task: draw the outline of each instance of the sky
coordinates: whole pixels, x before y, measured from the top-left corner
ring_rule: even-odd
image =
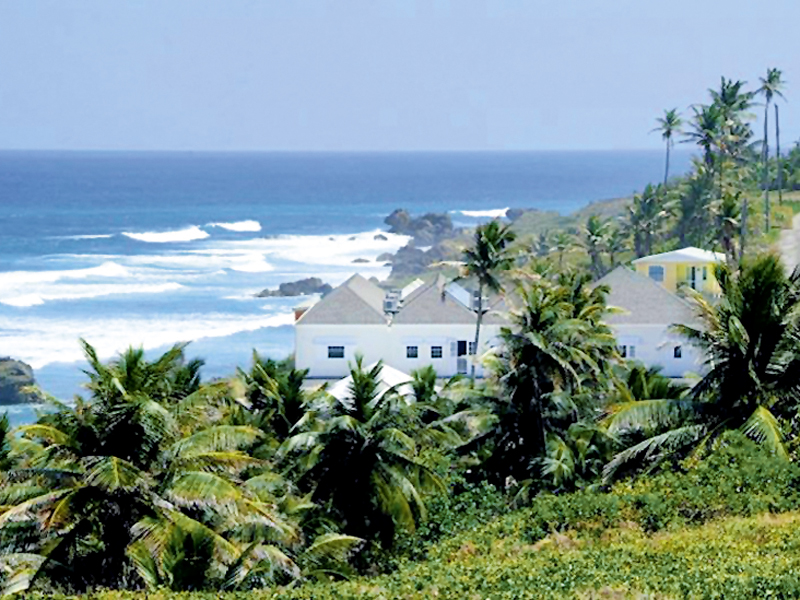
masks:
[[[769,66],[784,70],[787,102],[781,105],[781,138],[786,147],[800,138],[800,56],[796,29],[800,19],[800,0],[787,0],[0,0],[0,149],[294,151],[580,150],[661,148],[661,139],[650,131],[664,109],[676,107],[688,115],[690,105],[707,100],[707,89],[718,86],[720,76],[746,80],[754,88]],[[758,132],[762,109],[756,107]]]

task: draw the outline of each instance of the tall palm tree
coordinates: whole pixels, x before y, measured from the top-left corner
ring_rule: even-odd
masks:
[[[680,133],[683,122],[677,108],[664,110],[664,116],[657,119],[658,126],[651,131],[656,132],[660,132],[663,140],[665,141],[666,147],[664,186],[666,186],[668,182],[670,162],[670,151],[674,143],[673,137],[676,133]]]
[[[712,98],[712,102],[720,108],[725,119],[735,119],[741,117],[743,113],[751,107],[755,93],[742,89],[747,85],[746,81],[727,79],[723,76],[718,90],[710,89],[709,92]]]
[[[510,225],[501,225],[499,221],[494,220],[478,226],[475,231],[472,245],[464,250],[461,272],[456,279],[476,278],[478,285],[476,314],[477,312],[474,347],[476,354],[479,350],[480,332],[484,312],[483,301],[483,294],[487,290],[498,294],[502,289],[501,274],[511,269],[514,265],[515,260],[510,251],[510,246],[516,238],[515,232],[510,229]],[[475,364],[473,360],[471,371],[471,380],[475,378]]]
[[[737,429],[768,447],[778,457],[787,457],[781,425],[796,415],[800,390],[800,325],[797,318],[800,307],[800,269],[787,277],[778,256],[762,255],[753,259],[744,261],[737,272],[727,265],[718,265],[716,275],[722,290],[721,298],[715,304],[690,289],[691,299],[696,305],[702,328],[677,324],[676,329],[705,352],[707,372],[686,398],[625,402],[612,407],[607,423],[614,434],[640,433],[644,439],[617,454],[604,471],[607,479],[624,464],[639,461],[656,460],[691,450],[701,452],[724,431]]]
[[[756,91],[764,97],[765,106],[764,119],[764,136],[762,144],[763,183],[765,207],[765,231],[769,232],[770,227],[769,176],[769,157],[768,130],[769,112],[770,106],[775,96],[783,98],[782,90],[783,82],[781,79],[781,70],[774,68],[768,68],[766,78],[760,78],[761,87]],[[778,125],[776,121],[776,136],[778,131]]]
[[[722,110],[715,104],[708,105],[692,106],[693,115],[689,131],[685,132],[684,142],[695,142],[703,151],[703,159],[706,167],[711,168],[715,166],[714,152],[719,143],[724,121]]]

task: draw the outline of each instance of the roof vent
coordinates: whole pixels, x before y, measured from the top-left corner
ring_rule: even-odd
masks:
[[[391,291],[386,293],[383,303],[383,309],[385,313],[390,314],[394,314],[399,312],[401,303],[401,291]]]

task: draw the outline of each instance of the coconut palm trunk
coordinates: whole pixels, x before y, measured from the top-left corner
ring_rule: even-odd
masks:
[[[775,110],[775,121],[776,143],[776,160],[778,169],[777,174],[777,180],[779,203],[782,203],[783,177],[783,167],[781,162],[780,143],[779,114],[779,107],[776,101],[774,106]]]
[[[765,206],[765,233],[769,233],[770,229],[770,225],[771,209],[769,197],[769,189],[770,185],[769,176],[769,157],[768,134],[769,100],[767,100],[765,104],[764,129],[763,150],[763,167],[764,171],[763,176],[764,200]]]
[[[479,347],[480,331],[483,313],[483,307],[482,303],[483,299],[483,283],[479,281],[478,290],[477,313],[473,356],[471,360],[471,378],[474,382],[476,369],[475,361],[477,356]]]
[[[666,188],[668,181],[670,162],[671,138],[668,138],[666,144],[665,170],[664,181],[664,186],[666,190]]]

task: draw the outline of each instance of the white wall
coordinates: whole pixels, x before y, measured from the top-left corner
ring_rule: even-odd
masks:
[[[458,358],[453,351],[454,345],[460,340],[474,342],[475,327],[469,324],[459,325],[323,325],[298,323],[295,328],[295,360],[297,369],[309,369],[309,377],[338,378],[349,374],[348,362],[352,362],[358,352],[363,355],[365,366],[381,359],[388,365],[407,373],[427,365],[432,365],[440,377],[449,377],[457,374]],[[495,345],[500,327],[496,325],[483,325],[481,329],[481,347],[478,356]],[[344,358],[328,358],[328,346],[345,346]],[[431,358],[431,346],[442,346],[442,359]],[[418,346],[418,358],[407,358],[407,346]],[[469,373],[471,356],[460,357],[467,360],[467,373]],[[482,376],[484,371],[478,364],[477,375]]]
[[[670,377],[683,377],[689,373],[702,374],[704,358],[700,350],[692,346],[682,337],[669,331],[669,327],[664,325],[632,325],[626,324],[612,326],[620,346],[635,347],[635,356],[631,356],[629,350],[627,358],[637,360],[648,366],[661,366],[663,375]],[[674,358],[674,350],[677,345],[681,347],[681,358]]]

